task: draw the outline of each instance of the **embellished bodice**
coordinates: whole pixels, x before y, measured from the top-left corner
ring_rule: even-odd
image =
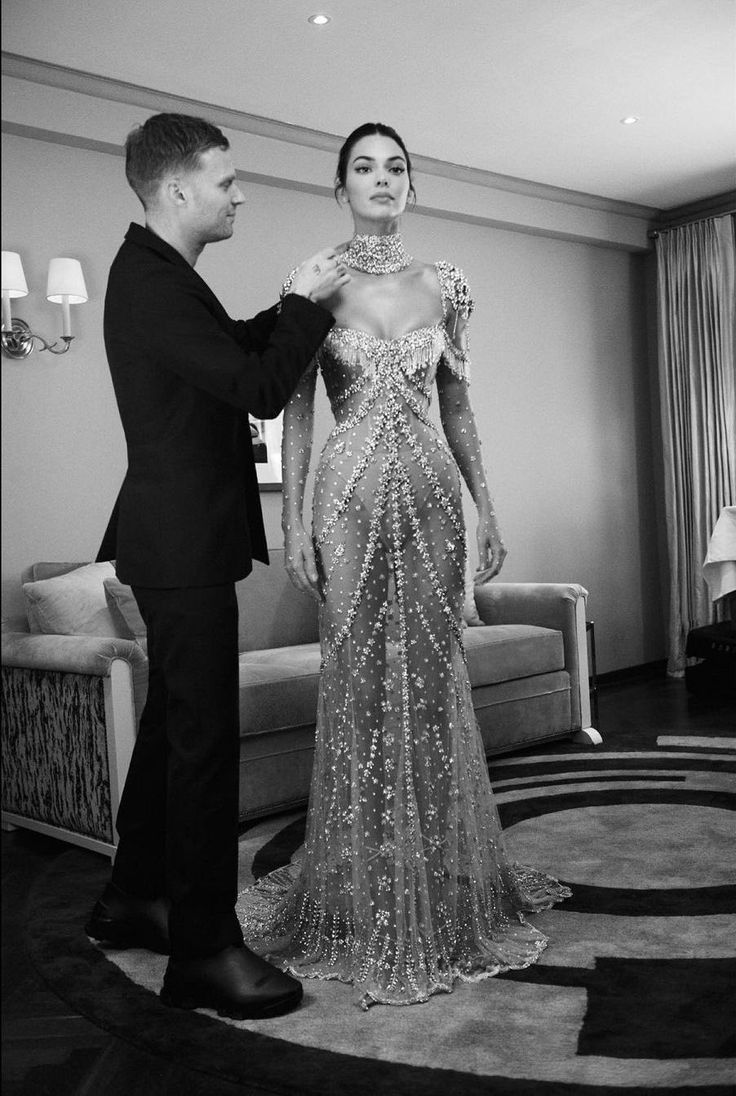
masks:
[[[329,332],[317,356],[317,361],[323,376],[328,397],[338,425],[342,425],[351,411],[358,410],[368,399],[373,409],[397,401],[414,405],[417,411],[426,412],[430,404],[432,389],[447,341],[443,320],[433,325],[421,327],[395,339],[384,339],[358,329],[336,326]]]
[[[467,318],[473,307],[463,273],[448,263],[436,263],[435,267],[441,292],[443,316],[433,323],[421,326],[398,337],[387,339],[363,330],[338,325],[332,328],[319,350],[316,360],[323,377],[338,431],[353,427],[368,414],[412,412],[421,420],[425,420],[438,370],[444,366],[461,379],[469,380],[468,349],[454,340],[459,317]]]

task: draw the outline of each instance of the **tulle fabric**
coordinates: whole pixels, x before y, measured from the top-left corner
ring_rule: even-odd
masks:
[[[339,979],[354,986],[361,1003],[412,1004],[450,990],[458,979],[475,980],[534,963],[548,943],[544,934],[526,921],[525,911],[540,911],[569,895],[570,891],[546,874],[509,862],[490,785],[483,745],[475,717],[463,646],[466,553],[459,472],[447,444],[428,417],[430,395],[438,370],[447,369],[467,380],[467,355],[451,341],[445,321],[394,340],[381,340],[360,331],[336,328],[328,336],[317,358],[336,420],[317,470],[313,508],[314,538],[325,594],[320,621],[322,664],[314,765],[305,843],[294,861],[240,894],[238,910],[246,941],[300,977]],[[462,304],[458,273],[438,271],[447,317]],[[297,424],[285,438],[285,460],[309,443]],[[307,411],[291,420],[311,430]]]

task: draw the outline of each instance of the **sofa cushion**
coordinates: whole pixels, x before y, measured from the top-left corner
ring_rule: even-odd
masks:
[[[136,641],[145,651],[147,647],[147,630],[131,587],[120,582],[118,577],[105,578],[103,585],[107,602],[113,617],[126,636]]]
[[[239,608],[239,651],[260,651],[274,648],[318,642],[318,604],[310,596],[297,590],[292,584],[285,570],[283,549],[269,550],[270,567],[256,562],[250,575],[235,584]]]
[[[564,648],[562,634],[556,630],[529,625],[498,625],[467,628],[463,633],[471,685],[475,688],[500,682],[553,672],[564,669]]]
[[[314,725],[316,716],[320,673],[320,645],[310,643],[240,653],[240,718],[241,736],[306,725]]]
[[[320,672],[320,652],[318,644],[309,643],[240,653],[240,709],[241,737],[266,731],[313,725],[316,717]],[[554,630],[525,625],[499,625],[469,628],[463,633],[471,683],[474,688],[565,670],[562,634]]]
[[[59,576],[88,565],[91,561],[85,560],[86,561],[66,562],[53,562],[41,561],[32,563],[25,573],[22,582],[29,581],[35,581]]]
[[[474,581],[475,577],[469,556],[466,567],[465,584],[465,598],[463,608],[463,627],[475,627],[482,626],[483,622],[479,615],[475,599],[475,586]]]
[[[128,633],[113,616],[107,603],[103,581],[116,575],[112,563],[103,562],[84,565],[64,574],[24,583],[23,588],[30,631],[34,633],[64,635],[80,635],[121,638],[129,638]]]
[[[239,810],[241,818],[290,809],[307,801],[313,764],[315,729],[313,722],[304,726],[242,736],[240,742],[240,783]]]
[[[504,682],[476,689],[473,694],[474,707],[486,753],[491,755],[509,750],[523,748],[568,732],[572,724],[569,674],[564,671]]]

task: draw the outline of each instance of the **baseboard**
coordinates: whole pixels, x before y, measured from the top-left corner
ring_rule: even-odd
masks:
[[[610,685],[616,685],[631,681],[645,681],[666,677],[666,669],[667,663],[666,659],[662,659],[597,675],[596,684],[600,688]]]

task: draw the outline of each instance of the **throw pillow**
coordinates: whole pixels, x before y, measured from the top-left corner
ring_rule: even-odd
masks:
[[[465,600],[463,610],[463,620],[465,625],[473,627],[482,626],[483,622],[478,613],[474,595],[474,576],[469,564],[466,572],[465,595]]]
[[[128,634],[121,630],[112,615],[108,606],[103,585],[105,578],[114,576],[115,572],[111,562],[103,562],[84,565],[65,574],[45,579],[24,583],[23,588],[30,631],[36,633],[63,635],[86,635],[123,638]]]
[[[115,577],[105,579],[103,584],[108,605],[123,634],[137,642],[145,649],[147,641],[147,630],[132,590],[130,586],[122,583]]]

